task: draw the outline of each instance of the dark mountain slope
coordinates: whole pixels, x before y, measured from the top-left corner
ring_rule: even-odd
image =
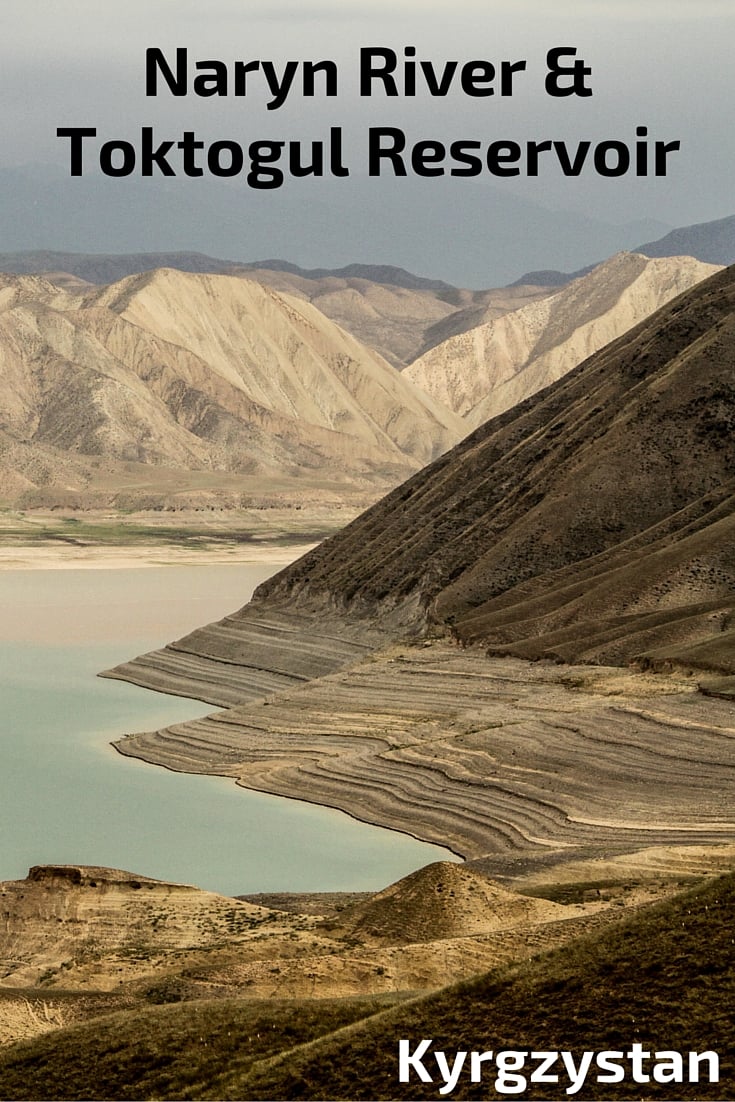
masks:
[[[641,654],[703,663],[725,672],[735,672],[731,630],[735,627],[735,269],[729,269],[698,286],[598,353],[558,383],[482,427],[459,446],[397,489],[340,533],[258,589],[255,605],[326,603],[353,615],[389,622],[402,631],[450,627],[462,641],[483,641],[521,655],[561,654],[565,659],[624,662]]]

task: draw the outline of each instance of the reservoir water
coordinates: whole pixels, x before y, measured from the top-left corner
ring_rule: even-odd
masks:
[[[210,705],[163,695],[97,676],[98,671],[171,640],[244,604],[257,584],[279,567],[239,564],[112,569],[0,570],[0,880],[22,878],[32,864],[74,863],[110,866],[231,894],[265,891],[367,890],[380,888],[428,862],[451,857],[446,851],[401,834],[362,824],[337,811],[245,790],[226,779],[179,774],[118,755],[109,744],[114,737],[207,714]]]

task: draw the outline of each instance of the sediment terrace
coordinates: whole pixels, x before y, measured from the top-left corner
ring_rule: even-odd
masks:
[[[335,671],[364,657],[389,640],[386,633],[360,622],[351,623],[320,609],[318,614],[291,610],[263,609],[249,605],[221,620],[198,629],[176,642],[105,671],[102,676],[122,679],[153,690],[188,697],[223,706],[246,703],[291,688]]]
[[[438,641],[368,654],[355,664],[266,696],[256,694],[261,679],[255,670],[248,699],[205,718],[122,739],[115,744],[119,752],[176,770],[227,775],[246,787],[340,808],[363,820],[443,844],[470,860],[489,854],[571,857],[574,851],[629,850],[658,845],[699,845],[735,841],[735,718],[729,701],[703,698],[692,678],[635,673],[619,667],[566,666],[487,656],[483,652]],[[133,669],[138,681],[146,664]],[[220,698],[230,693],[225,679]]]

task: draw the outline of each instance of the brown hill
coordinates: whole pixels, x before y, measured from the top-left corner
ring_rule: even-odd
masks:
[[[347,909],[340,917],[340,927],[350,934],[388,940],[391,944],[410,943],[472,935],[548,921],[564,916],[564,908],[544,900],[525,897],[509,891],[472,869],[449,862],[438,862],[420,869],[388,887],[367,901]]]
[[[686,255],[654,260],[632,253],[619,253],[554,293],[504,315],[473,319],[467,315],[468,324],[460,328],[455,315],[455,334],[423,354],[408,367],[406,374],[423,389],[464,417],[469,427],[474,428],[553,382],[676,296],[715,272],[717,266],[705,264]]]
[[[267,480],[378,486],[393,482],[448,447],[461,433],[455,417],[403,379],[385,362],[308,305],[239,278],[160,270],[130,277],[104,289],[76,296],[34,276],[3,277],[0,283],[0,376],[4,397],[0,428],[4,444],[0,472],[6,501],[30,486],[91,492],[107,474],[106,465],[143,464],[149,469],[234,473]]]
[[[121,668],[117,674],[149,685],[227,704],[257,697],[336,670],[392,638],[437,631],[523,657],[620,664],[674,665],[735,675],[735,564],[732,549],[735,453],[735,269],[727,269],[687,293],[590,359],[552,387],[486,425],[301,560],[263,585],[246,608],[162,651]]]
[[[732,909],[735,904],[735,879],[730,874],[634,915],[626,922],[550,954],[542,954],[520,967],[501,969],[383,1013],[351,1027],[257,1063],[245,1073],[227,1069],[210,1089],[209,1097],[248,1099],[381,1099],[494,1098],[514,1094],[525,1099],[564,1099],[575,1096],[575,1088],[559,1054],[573,1054],[578,1067],[585,1051],[592,1053],[588,1074],[576,1082],[576,1096],[585,1099],[731,1099],[735,1088],[735,1032],[730,1008],[735,991],[735,956],[732,935]],[[409,1039],[408,1052],[417,1055],[423,1037],[424,1077],[410,1064],[404,1082],[399,1081],[398,1040]],[[673,1051],[682,1054],[682,1069],[675,1083],[667,1075],[665,1062]],[[557,1057],[545,1082],[538,1083],[541,1040],[545,1056]],[[457,1072],[453,1081],[439,1073],[438,1051]],[[621,1069],[614,1077],[595,1058],[604,1052]],[[634,1072],[631,1044],[637,1043],[643,1064]],[[485,1062],[470,1068],[469,1050],[484,1054]],[[704,1059],[689,1065],[688,1053],[699,1053]],[[716,1052],[716,1062],[703,1054]]]

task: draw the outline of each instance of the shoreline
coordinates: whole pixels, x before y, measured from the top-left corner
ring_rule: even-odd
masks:
[[[213,546],[195,550],[172,546],[116,546],[94,545],[86,546],[54,545],[0,545],[0,571],[22,570],[121,569],[173,566],[203,566],[290,563],[316,547],[317,542],[299,543],[275,541],[267,543],[226,548]]]
[[[243,682],[239,702],[216,701],[221,710],[159,730],[134,733],[112,743],[118,752],[178,772],[231,776],[240,787],[336,808],[359,820],[404,833],[462,855],[466,861],[557,862],[569,853],[735,844],[735,826],[727,796],[733,752],[726,753],[731,716],[725,705],[704,701],[688,679],[635,673],[618,667],[555,666],[493,657],[436,642],[428,647],[395,646],[315,679],[273,692],[266,701]],[[176,658],[179,652],[150,654],[138,680],[135,661],[122,669],[124,679],[149,686],[156,675],[159,690],[178,675],[175,664],[154,662],[161,655]],[[580,766],[591,743],[597,751],[594,774]],[[661,727],[676,733],[675,748],[661,742]],[[708,749],[701,749],[704,730]]]

